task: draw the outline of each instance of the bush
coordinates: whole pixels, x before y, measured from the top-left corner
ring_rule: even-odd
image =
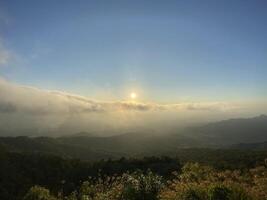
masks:
[[[50,195],[50,194],[49,190],[39,186],[34,186],[32,187],[31,187],[27,194],[24,196],[23,200],[56,200],[56,198]]]
[[[163,185],[162,182],[162,178],[159,176],[155,175],[150,171],[145,175],[141,173],[135,173],[131,175],[127,174],[123,174],[123,188],[122,195],[123,199],[132,200],[155,200],[159,199],[158,195]]]
[[[208,192],[208,196],[209,200],[230,200],[231,196],[231,190],[227,187],[223,185],[213,185],[209,188]]]
[[[210,178],[213,174],[214,173],[214,169],[212,167],[208,166],[201,165],[198,163],[186,163],[182,169],[182,173],[180,176],[181,181],[186,182],[199,182],[201,181],[210,179]]]
[[[232,193],[231,194],[231,200],[250,200],[252,199],[247,192],[248,191],[243,190],[245,189],[239,185],[231,185],[230,190],[231,188]]]
[[[90,178],[73,191],[68,193],[59,193],[58,199],[63,200],[262,200],[266,199],[267,193],[267,168],[263,167],[258,167],[245,172],[228,170],[224,171],[218,171],[209,167],[196,164],[187,164],[183,169],[183,174],[174,173],[175,178],[170,180],[165,180],[164,185],[162,177],[155,174],[150,171],[144,174],[139,171],[132,173],[126,173],[120,176],[121,175],[108,176],[99,174],[99,178]],[[50,194],[48,190],[39,186],[36,186],[31,188],[25,196],[23,200],[56,200],[56,198]]]
[[[201,196],[200,191],[195,188],[189,188],[183,192],[181,196],[181,200],[204,200]]]

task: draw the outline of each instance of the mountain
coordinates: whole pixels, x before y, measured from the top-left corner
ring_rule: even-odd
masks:
[[[60,156],[64,158],[78,158],[88,160],[96,160],[108,158],[116,158],[116,155],[106,152],[101,152],[93,149],[89,146],[76,145],[75,143],[71,144],[69,143],[65,143],[59,138],[40,137],[32,138],[24,136],[18,137],[0,137],[0,146],[5,149],[12,152],[34,153],[35,154],[48,154]]]
[[[267,141],[263,141],[265,142],[253,143],[241,143],[232,145],[228,148],[235,149],[250,150],[267,150]]]
[[[210,123],[203,126],[195,127],[190,127],[183,133],[194,138],[203,143],[207,145],[229,145],[239,143],[255,143],[263,141],[267,141],[267,115],[261,115],[253,118],[230,119],[218,122]]]
[[[134,156],[136,157],[146,155],[160,155],[165,153],[163,152],[173,152],[180,148],[184,148],[197,145],[197,141],[192,141],[182,136],[170,135],[163,136],[137,133],[127,133],[129,134],[107,137],[90,137],[84,136],[62,137],[57,138],[41,137],[30,138],[25,136],[15,137],[0,137],[0,146],[12,152],[41,153],[56,155],[66,158],[77,158],[87,160],[94,160]]]
[[[262,115],[254,118],[240,119],[232,119],[208,124],[196,127],[190,127],[178,133],[167,133],[157,134],[146,132],[142,133],[138,132],[134,132],[121,135],[106,137],[86,136],[86,133],[80,133],[72,136],[55,138],[43,137],[37,137],[33,138],[27,137],[0,137],[0,145],[9,151],[16,152],[37,153],[58,155],[67,158],[77,158],[87,160],[94,160],[134,156],[135,157],[147,155],[173,155],[182,149],[193,148],[200,148],[204,147],[213,148],[246,148],[244,144],[232,146],[232,145],[242,143],[257,143],[263,141],[267,141],[267,115]],[[250,147],[253,148],[257,144],[251,144]],[[265,146],[264,142],[261,146]]]
[[[86,147],[90,146],[92,148],[99,151],[110,152],[123,155],[123,156],[132,155],[136,156],[140,154],[157,154],[168,151],[173,151],[179,148],[186,148],[194,146],[199,146],[198,141],[192,139],[181,135],[169,134],[165,134],[157,135],[150,133],[128,133],[126,134],[108,137],[72,137],[56,138],[60,141],[66,144],[72,145],[76,145]]]

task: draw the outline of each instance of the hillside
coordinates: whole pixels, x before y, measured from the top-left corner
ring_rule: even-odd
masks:
[[[223,146],[228,145],[232,145],[238,143],[255,143],[265,141],[267,141],[267,115],[262,115],[252,118],[244,118],[232,119],[211,123],[202,126],[194,127],[190,127],[186,130],[184,134],[190,136],[207,145]]]
[[[267,116],[262,115],[258,117],[246,119],[232,119],[214,123],[211,123],[203,126],[187,128],[184,132],[175,134],[163,134],[157,135],[149,133],[131,133],[108,137],[79,136],[51,138],[47,137],[38,137],[34,138],[26,137],[0,137],[0,144],[9,151],[17,152],[40,153],[58,155],[67,158],[77,158],[87,160],[97,160],[111,158],[115,159],[122,157],[152,155],[164,155],[175,154],[182,149],[193,148],[215,148],[228,147],[232,148],[233,144],[246,143],[247,141],[258,142],[267,140]],[[250,145],[250,149],[264,149],[262,148],[258,148],[258,145]],[[237,145],[234,147],[243,149],[244,145]],[[263,143],[261,146],[265,147]]]
[[[238,149],[253,150],[267,150],[267,141],[263,141],[265,142],[253,143],[241,143],[233,145],[230,146],[230,148],[234,149]]]

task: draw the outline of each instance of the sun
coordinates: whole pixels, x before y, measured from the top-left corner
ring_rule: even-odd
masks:
[[[130,95],[131,99],[135,99],[137,96],[138,95],[134,92],[133,91]]]

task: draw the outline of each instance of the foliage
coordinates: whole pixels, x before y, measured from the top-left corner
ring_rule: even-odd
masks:
[[[151,171],[165,177],[170,176],[172,171],[180,171],[181,165],[178,159],[173,159],[166,157],[146,157],[142,159],[128,159],[122,158],[118,160],[101,160],[94,163],[70,159],[64,159],[56,156],[35,154],[24,154],[4,151],[0,149],[0,199],[3,200],[8,199],[17,200],[21,200],[30,187],[34,185],[41,185],[49,189],[53,193],[61,191],[65,194],[69,194],[73,191],[78,189],[80,183],[86,181],[90,177],[95,177],[112,176],[115,174],[120,175],[128,171],[131,173],[137,170],[145,171],[147,169],[151,169]]]
[[[182,166],[177,158],[161,157],[146,157],[142,159],[131,158],[131,159],[122,158],[118,160],[103,160],[93,163],[76,160],[66,159],[50,155],[30,154],[12,153],[0,148],[0,199],[7,200],[11,199],[18,200],[24,199],[75,200],[89,199],[90,200],[153,200],[207,200],[211,199],[240,200],[267,200],[267,171],[264,159],[258,160],[257,164],[250,168],[251,164],[245,165],[241,168],[234,168],[234,164],[229,168],[194,162],[187,162]],[[250,163],[249,159],[245,162]]]
[[[154,175],[150,170],[146,175],[137,172],[133,174],[129,175],[130,174],[124,174],[122,178],[123,182],[123,186],[122,197],[123,199],[134,200],[156,200],[158,199],[158,195],[160,191],[163,186],[162,179],[160,176]]]
[[[42,187],[36,186],[31,187],[30,189],[23,199],[24,200],[56,200],[56,198],[51,195],[50,196],[50,191]]]
[[[191,187],[187,188],[180,194],[180,199],[183,200],[200,200],[204,198],[202,198],[203,194],[201,194],[201,191],[197,188]]]
[[[108,176],[96,178],[91,177],[86,181],[82,183],[79,189],[69,194],[61,194],[56,198],[59,200],[63,199],[70,200],[266,200],[267,194],[267,169],[265,166],[261,166],[242,172],[238,170],[225,170],[223,171],[217,170],[209,166],[201,165],[197,163],[188,163],[183,168],[181,173],[173,172],[174,178],[166,180],[162,177],[157,175],[149,170],[145,173],[138,171],[131,173],[125,173],[121,175]],[[47,189],[36,190],[36,191],[46,195],[50,194]],[[32,193],[31,189],[26,196]]]
[[[223,185],[214,185],[210,187],[208,192],[208,196],[209,200],[230,200],[231,194],[231,190],[225,186]]]

